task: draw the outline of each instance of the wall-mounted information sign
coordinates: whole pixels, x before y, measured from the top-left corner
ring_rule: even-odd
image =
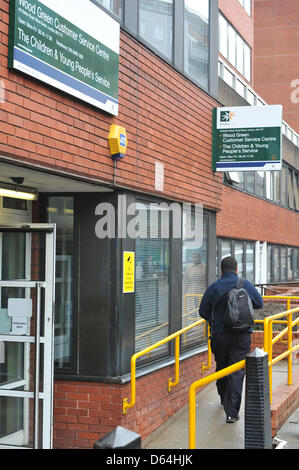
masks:
[[[231,172],[240,171],[249,171],[280,170],[282,163],[282,106],[278,105],[273,105],[269,106],[252,106],[215,108],[213,111],[213,171]]]
[[[120,24],[89,0],[10,0],[9,67],[19,70],[46,83],[85,101],[113,115],[118,115],[119,48],[120,34]]]
[[[135,252],[129,252],[125,251],[127,252],[123,252],[123,293],[134,293],[135,287]]]

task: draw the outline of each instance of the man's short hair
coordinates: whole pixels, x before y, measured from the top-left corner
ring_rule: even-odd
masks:
[[[237,268],[237,262],[235,258],[231,256],[229,256],[224,258],[223,258],[221,262],[221,269],[222,273],[232,272],[236,272]]]

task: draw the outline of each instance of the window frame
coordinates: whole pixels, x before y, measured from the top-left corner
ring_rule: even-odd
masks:
[[[218,97],[218,6],[218,0],[209,0],[209,36],[208,59],[208,85],[206,88],[198,83],[189,75],[184,72],[184,0],[173,0],[173,58],[170,60],[152,45],[144,39],[139,36],[139,15],[138,0],[123,0],[123,17],[121,23],[121,28],[133,36],[142,44],[149,49],[161,59],[165,62],[204,92],[216,98]]]
[[[252,77],[252,49],[250,46],[234,27],[226,17],[219,10],[218,23],[219,32],[219,36],[218,50],[222,55],[239,73],[249,83],[251,83]],[[225,48],[227,52],[226,56],[221,50],[220,43],[221,38],[220,35],[220,24],[221,20],[223,24],[226,23],[226,41],[227,43]],[[238,63],[238,39],[242,41],[243,49],[243,60],[242,71],[237,67]],[[232,47],[229,35],[230,30],[234,35],[234,45],[232,55],[233,53],[233,61],[231,60],[230,51]],[[250,53],[249,60],[247,64],[246,59],[245,47]],[[250,69],[249,76],[246,71],[249,64]]]

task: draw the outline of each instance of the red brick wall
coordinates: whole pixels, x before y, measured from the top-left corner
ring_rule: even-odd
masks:
[[[295,0],[269,0],[267,1],[255,0],[255,34],[254,87],[259,94],[270,104],[283,104],[284,110],[284,120],[299,133],[299,119],[298,100],[292,101],[291,96],[299,87],[299,73],[298,69],[299,51],[299,2]],[[297,81],[295,87],[291,87],[291,83],[295,80]],[[297,91],[296,99],[299,95]]]
[[[181,200],[204,203],[207,208],[220,209],[220,178],[211,171],[211,139],[212,109],[216,104],[211,98],[123,31],[121,32],[120,55],[119,92],[120,113],[117,118],[110,117],[97,109],[17,72],[7,69],[8,46],[9,0],[0,0],[0,77],[5,83],[5,103],[0,105],[0,153],[23,161],[63,170],[113,184],[113,166],[108,147],[108,133],[112,123],[125,126],[128,134],[128,149],[126,158],[116,164],[116,185],[154,193],[155,160],[164,163],[164,196]]]
[[[199,354],[180,363],[180,380],[178,385],[168,392],[168,379],[174,376],[174,366],[168,366],[157,371],[137,379],[136,384],[136,405],[130,409],[126,415],[122,415],[122,403],[124,398],[131,399],[131,387],[130,382],[124,385],[114,384],[56,381],[54,391],[54,448],[80,448],[93,447],[95,441],[104,436],[118,425],[139,433],[143,439],[149,435],[182,407],[188,403],[188,391],[191,384],[197,379],[209,374],[214,370],[214,366],[203,374],[201,374],[201,366],[206,360],[206,354]]]
[[[244,193],[238,190],[224,186],[222,194],[222,211],[217,214],[217,236],[224,237],[230,237],[251,240],[257,240],[294,246],[299,246],[298,218],[298,214],[292,211],[282,208],[277,205]]]

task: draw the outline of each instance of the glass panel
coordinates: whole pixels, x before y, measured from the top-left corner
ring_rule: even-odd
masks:
[[[299,248],[295,248],[294,250],[293,257],[293,262],[294,278],[297,279],[299,278]]]
[[[163,238],[161,233],[162,221],[159,212],[157,217],[153,217],[151,213],[149,204],[137,204],[139,230],[149,238],[136,238],[136,279],[135,302],[135,353],[155,343],[168,335],[169,325],[169,238]],[[152,351],[145,359],[150,359],[168,351],[168,344]],[[155,238],[150,238],[150,233],[155,234]]]
[[[223,239],[221,242],[221,260],[228,256],[232,256],[232,244],[231,240],[227,240]],[[220,265],[221,263],[221,261],[220,260]]]
[[[184,19],[185,23],[184,40],[184,52],[185,61],[184,66],[185,72],[191,76],[195,81],[207,88],[208,86],[208,73],[209,51],[209,0],[202,0],[199,2],[196,0],[185,0],[185,8]]]
[[[280,266],[279,251],[279,247],[275,246],[273,248],[273,265],[274,281],[279,281],[280,279]]]
[[[296,250],[293,248],[288,248],[288,252],[287,269],[287,278],[288,280],[292,280],[294,276],[295,260],[295,254]]]
[[[26,235],[23,233],[4,233],[0,234],[0,238],[2,238],[2,260],[1,279],[6,280],[25,279],[25,264],[26,242]],[[25,290],[22,288],[8,287],[2,287],[0,290],[0,305],[1,309],[7,309],[8,298],[21,298],[25,296]],[[1,248],[1,242],[0,244],[0,250]]]
[[[34,408],[34,398],[6,397],[0,397],[0,445],[11,446],[19,446],[33,448],[33,430]],[[43,429],[43,400],[39,399],[39,429]],[[42,431],[39,432],[38,447],[42,448]],[[16,390],[22,391],[24,387],[20,387]]]
[[[282,183],[281,181],[282,187],[282,196],[281,194],[282,201],[281,199],[282,204],[287,205],[287,169],[286,167],[282,167]]]
[[[297,174],[295,175],[294,184],[295,185],[294,187],[295,205],[296,210],[299,211],[299,174]]]
[[[274,200],[274,176],[273,172],[269,171],[266,171],[265,174],[266,191],[266,195],[267,199]]]
[[[93,0],[94,2],[99,4],[106,8],[108,10],[113,13],[119,18],[121,18],[122,8],[122,0]]]
[[[27,202],[26,200],[16,199],[8,197],[3,197],[3,208],[10,209],[26,211],[27,209]]]
[[[203,239],[202,244],[191,241],[186,237],[186,213],[183,216],[183,226],[182,265],[183,276],[182,291],[183,295],[182,304],[182,314],[183,316],[182,327],[188,326],[198,320],[198,309],[201,298],[207,287],[208,243],[208,216],[204,214],[203,221]],[[184,346],[205,341],[207,340],[204,334],[203,326],[189,331],[182,336],[182,344]],[[194,227],[194,214],[192,214],[191,226]]]
[[[289,168],[288,173],[288,203],[289,207],[293,209],[295,208],[294,201],[294,196],[293,179],[293,175],[291,170]]]
[[[228,26],[228,59],[230,63],[234,66],[236,66],[236,33],[234,29],[229,25]]]
[[[251,82],[251,49],[245,42],[244,44],[244,76],[248,82]]]
[[[254,243],[252,242],[247,242],[246,245],[246,279],[250,281],[252,283],[254,283],[254,278],[255,274],[254,269]]]
[[[281,279],[282,281],[286,281],[287,279],[287,248],[285,247],[281,247]]]
[[[221,54],[225,57],[227,57],[228,51],[228,37],[227,26],[227,22],[224,17],[220,14],[219,17],[219,50]]]
[[[274,200],[277,202],[281,201],[280,200],[280,171],[275,171],[273,172],[274,176]]]
[[[236,67],[239,72],[243,75],[244,73],[244,43],[242,39],[238,34],[237,37],[236,47],[237,53],[237,60]]]
[[[139,0],[139,36],[147,41],[170,60],[172,60],[173,52],[173,0]]]
[[[56,269],[55,292],[55,341],[54,358],[56,367],[69,367],[71,364],[71,355],[72,323],[73,319],[72,308],[73,272],[73,241],[74,231],[73,226],[74,222],[73,197],[49,197],[48,218],[48,223],[56,223]]]
[[[244,7],[249,16],[251,16],[251,0],[244,0]]]
[[[253,172],[246,172],[246,190],[249,192],[254,194],[255,190],[255,173]]]
[[[235,244],[235,259],[237,260],[238,266],[239,275],[242,277],[244,276],[243,256],[243,252],[244,248],[243,242],[236,241]]]
[[[264,197],[264,187],[265,173],[262,171],[257,171],[256,174],[256,195],[259,196]]]
[[[267,245],[267,283],[270,283],[272,280],[272,247],[271,245]]]

